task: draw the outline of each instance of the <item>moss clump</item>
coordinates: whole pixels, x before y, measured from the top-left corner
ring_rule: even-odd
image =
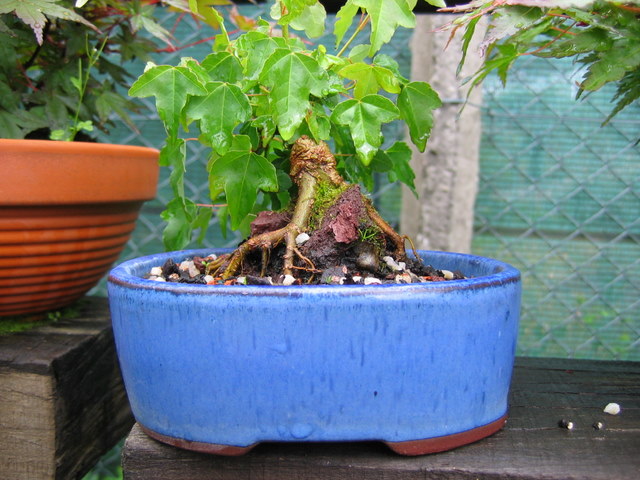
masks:
[[[338,185],[336,185],[329,181],[317,183],[316,194],[312,206],[308,224],[309,230],[313,231],[320,227],[327,211],[345,191],[350,186],[345,183]]]

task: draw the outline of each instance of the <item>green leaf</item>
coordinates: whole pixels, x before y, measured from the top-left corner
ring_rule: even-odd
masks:
[[[366,44],[360,44],[353,47],[348,56],[352,62],[360,62],[364,60],[368,56],[370,45]]]
[[[185,109],[188,119],[199,120],[201,130],[216,152],[221,155],[227,152],[230,147],[235,127],[250,118],[251,112],[251,106],[247,97],[237,86],[219,82],[211,82],[206,85],[207,94],[203,96],[191,97]]]
[[[123,97],[119,94],[111,87],[103,90],[98,95],[96,99],[96,109],[99,118],[102,123],[106,122],[112,113],[117,114],[121,120],[123,120],[132,131],[137,132],[138,130],[137,126],[128,114],[129,111],[138,111],[139,107],[133,102]]]
[[[329,118],[321,105],[317,104],[314,104],[306,119],[306,122],[312,137],[318,142],[322,140],[328,140],[330,137],[331,124]]]
[[[627,73],[624,78],[618,82],[617,89],[613,99],[617,103],[603,123],[605,125],[618,113],[627,106],[640,98],[640,69],[636,69],[635,71]]]
[[[441,101],[437,93],[425,82],[412,82],[405,86],[398,97],[397,104],[402,118],[407,123],[412,141],[420,151],[424,151],[433,125],[433,111],[442,105]]]
[[[0,129],[3,138],[23,138],[23,132],[17,124],[16,119],[11,113],[0,110]]]
[[[166,44],[171,45],[173,38],[171,32],[170,32],[159,24],[152,18],[146,15],[137,15],[132,18],[132,23],[135,29],[141,28],[145,30],[150,34],[155,37],[161,40]]]
[[[163,242],[166,250],[170,251],[184,249],[191,241],[192,233],[193,229],[192,224],[197,212],[197,208],[195,204],[188,200],[183,201],[182,199],[174,198],[166,205],[165,210],[161,213],[161,217],[167,224],[164,229],[163,234]]]
[[[334,25],[334,34],[336,41],[335,46],[338,47],[346,33],[352,25],[354,16],[358,13],[360,7],[353,2],[353,0],[349,0],[338,10],[336,17],[336,21]]]
[[[391,71],[401,83],[408,83],[408,80],[402,76],[398,62],[390,56],[386,54],[379,54],[374,57],[373,63],[379,67],[383,67]]]
[[[194,229],[199,229],[199,234],[197,240],[198,245],[202,245],[204,241],[209,224],[213,214],[213,209],[204,207],[205,208],[199,208],[197,215],[195,219],[192,223]]]
[[[545,20],[540,9],[536,8],[517,6],[501,9],[492,20],[492,27],[488,32],[482,44],[482,48],[486,48],[486,46],[507,37],[511,37],[522,30],[526,31],[534,26],[542,20]]]
[[[499,77],[503,85],[506,85],[507,77],[507,72],[515,60],[519,57],[520,53],[516,45],[506,44],[498,45],[496,47],[494,56],[485,62],[483,66],[474,76],[471,82],[472,88],[480,84],[492,71],[496,70]],[[469,92],[470,93],[472,89],[470,87]]]
[[[267,115],[263,115],[255,118],[252,122],[252,126],[258,130],[260,136],[261,142],[261,146],[266,149],[271,139],[274,135],[276,130],[276,126],[271,117]]]
[[[197,76],[185,67],[176,67],[164,65],[150,67],[136,80],[128,92],[130,96],[139,97],[155,96],[158,113],[168,130],[175,130],[180,122],[182,110],[186,104],[189,95],[207,95],[207,91],[202,85]]]
[[[159,165],[163,167],[167,167],[173,164],[172,159],[177,155],[182,156],[185,151],[184,148],[185,141],[177,137],[168,137],[166,142],[160,151],[159,156]]]
[[[612,41],[604,30],[596,28],[592,28],[579,32],[571,38],[560,39],[547,47],[536,53],[536,56],[545,57],[561,58],[585,53],[604,51],[612,48]]]
[[[365,9],[371,18],[370,51],[370,56],[372,56],[380,49],[382,45],[390,41],[399,25],[410,29],[415,27],[415,16],[412,11],[410,0],[352,0],[354,4]]]
[[[32,29],[39,45],[43,45],[43,29],[47,21],[47,17],[58,18],[81,23],[91,28],[96,31],[99,31],[94,25],[73,11],[58,4],[59,0],[4,0],[0,5],[0,14],[13,13]]]
[[[406,143],[402,142],[397,142],[386,150],[379,150],[376,154],[371,165],[372,169],[382,172],[387,172],[390,183],[391,182],[399,181],[403,183],[417,196],[414,181],[415,175],[410,165],[412,155],[412,151]]]
[[[317,38],[323,35],[324,33],[326,18],[326,12],[324,6],[320,3],[316,3],[312,5],[306,5],[300,14],[290,22],[290,27],[296,30],[304,31],[309,38]]]
[[[310,13],[307,9],[309,7],[318,4],[317,0],[277,0],[272,7],[270,12],[273,19],[277,21],[281,25],[288,25],[297,20],[301,19],[301,17]],[[283,11],[286,14],[282,15]]]
[[[355,81],[354,97],[358,99],[370,94],[377,93],[381,88],[390,93],[400,93],[400,86],[398,80],[392,71],[386,68],[361,62],[357,62],[346,66],[337,72],[342,76]]]
[[[207,24],[215,29],[221,28],[223,24],[223,20],[221,16],[214,7],[218,5],[230,5],[230,2],[226,1],[212,0],[188,0],[188,4],[191,11],[202,16],[202,17]]]
[[[236,57],[227,52],[219,52],[208,55],[202,62],[201,65],[209,74],[211,80],[230,83],[237,83],[241,81],[243,77],[242,65]]]
[[[368,95],[360,99],[353,99],[342,102],[335,107],[331,119],[335,123],[349,127],[358,156],[364,165],[369,165],[382,142],[382,137],[380,131],[381,125],[399,118],[400,112],[390,100],[379,95]]]
[[[461,44],[462,55],[457,67],[456,71],[456,75],[460,75],[460,74],[465,63],[469,46],[473,38],[477,24],[482,17],[478,16],[475,18],[471,19],[465,28],[462,45]]]
[[[256,31],[252,31],[240,36],[235,43],[236,54],[239,58],[243,58],[244,75],[247,80],[257,80],[263,70],[264,65],[266,61],[278,47],[278,43],[275,39],[264,33]]]
[[[248,150],[230,150],[224,155],[212,161],[210,168],[210,173],[218,184],[223,186],[228,204],[229,213],[231,217],[231,228],[235,230],[241,225],[246,216],[252,212],[259,190],[274,192],[278,190],[277,176],[275,167],[264,157]],[[250,148],[250,142],[247,137],[245,146]]]
[[[585,90],[597,90],[607,83],[621,80],[627,72],[634,70],[640,66],[640,43],[625,39],[616,43],[610,50],[597,54],[597,60],[590,64],[585,78],[581,84],[581,88]]]
[[[176,197],[184,200],[184,174],[186,170],[186,145],[183,139],[172,136],[168,136],[167,140],[160,152],[159,159],[160,166],[167,166],[172,167],[169,182]]]
[[[304,54],[283,49],[277,49],[265,63],[260,80],[270,89],[269,96],[270,103],[274,111],[274,120],[282,137],[286,141],[292,138],[297,128],[303,121],[310,106],[309,96],[312,94],[319,97],[323,95],[323,90],[330,87],[326,73],[320,66],[316,60]]]

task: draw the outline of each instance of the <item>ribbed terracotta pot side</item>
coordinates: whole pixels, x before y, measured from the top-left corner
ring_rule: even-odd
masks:
[[[143,202],[154,198],[158,177],[158,151],[151,148],[102,144],[0,139],[0,316],[28,314],[61,308],[79,299],[99,281],[118,258],[130,237]]]

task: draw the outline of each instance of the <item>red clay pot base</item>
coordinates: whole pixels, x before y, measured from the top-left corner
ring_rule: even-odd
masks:
[[[395,453],[405,456],[416,456],[446,451],[478,441],[499,431],[505,425],[508,415],[504,416],[493,422],[476,428],[455,434],[426,439],[398,442],[383,442]],[[150,437],[160,442],[184,449],[203,453],[230,456],[241,456],[253,449],[258,443],[253,444],[245,447],[215,444],[193,441],[171,437],[156,432],[140,424],[141,429]]]

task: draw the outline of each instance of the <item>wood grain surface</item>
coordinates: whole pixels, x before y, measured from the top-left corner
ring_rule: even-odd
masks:
[[[21,333],[0,337],[0,480],[79,479],[105,453],[128,432],[133,424],[117,361],[106,298],[88,298],[81,303],[79,315],[73,319],[62,320]]]

